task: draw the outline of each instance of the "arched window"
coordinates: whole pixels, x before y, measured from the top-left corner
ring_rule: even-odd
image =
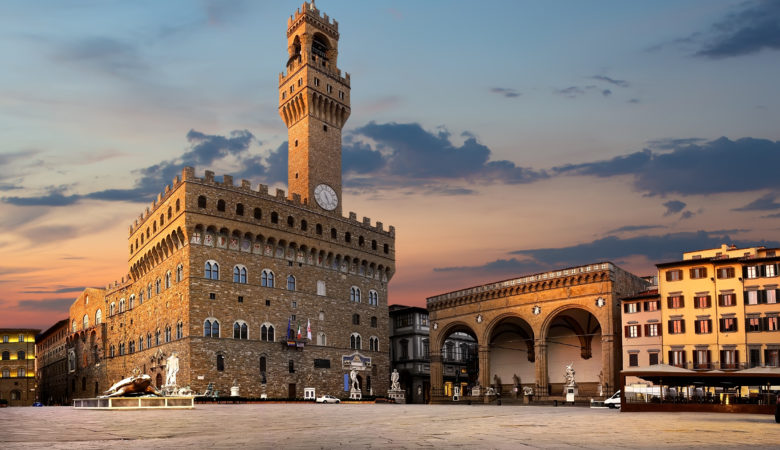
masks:
[[[216,362],[217,370],[220,371],[224,371],[224,357],[222,354],[218,354],[216,358]]]
[[[181,282],[183,279],[183,265],[181,264],[179,264],[176,269],[176,282]]]
[[[138,299],[139,300],[138,302],[139,306],[143,304],[144,296],[143,288],[140,292],[139,290]]]
[[[266,287],[274,287],[274,276],[273,272],[269,269],[264,269],[261,274],[261,286]]]
[[[326,294],[326,286],[324,281],[318,279],[317,284],[317,295],[321,296],[325,296]]]
[[[20,360],[25,360],[25,351],[21,350],[20,349],[17,353],[17,359]]]
[[[109,355],[112,359],[115,355],[115,347],[116,346],[112,345],[109,348]]]
[[[155,333],[155,346],[159,346],[161,342],[160,337],[161,333],[159,329],[157,329]]]
[[[171,341],[171,340],[172,332],[171,334],[172,329],[170,325],[166,325],[165,330],[165,341],[166,343]]]
[[[198,207],[201,208],[205,208],[207,207],[207,203],[206,198],[205,196],[199,196],[198,199]]]
[[[262,218],[262,212],[260,208],[254,208],[253,217],[257,220],[261,220]]]
[[[345,242],[350,243],[351,241],[351,234],[350,232],[346,232],[344,236],[344,238]]]
[[[10,360],[10,352],[8,351],[3,351],[2,354],[2,360]]]
[[[268,323],[264,323],[261,327],[261,340],[264,341],[273,342],[274,340],[274,326]]]
[[[323,231],[322,225],[321,224],[317,224],[315,228],[315,231],[317,235],[322,235]]]
[[[83,329],[85,329],[89,328],[89,319],[87,314],[84,314],[82,321],[83,323]]]
[[[291,291],[295,291],[296,289],[296,280],[294,276],[290,274],[287,278],[287,290]]]
[[[219,338],[219,323],[217,319],[206,319],[204,323],[204,337],[212,337]]]
[[[373,336],[369,338],[370,346],[369,350],[372,351],[379,351],[378,344],[378,338]]]
[[[139,336],[138,341],[138,350],[139,352],[143,350],[144,346],[144,341],[143,336]]]
[[[176,339],[182,339],[183,337],[183,324],[182,322],[178,322],[176,328]]]
[[[131,310],[134,308],[135,299],[135,295],[133,294],[129,297],[128,304],[128,309]]]
[[[323,332],[319,332],[317,335],[317,345],[320,346],[325,346],[327,345],[327,341],[326,334]]]
[[[72,333],[75,333],[77,330],[77,324],[75,319],[73,319],[71,329],[72,327]]]
[[[241,265],[235,265],[233,271],[233,282],[236,283],[247,284],[247,270],[245,266]]]
[[[160,216],[160,224],[161,230],[164,224],[164,216],[162,213]],[[168,212],[169,216],[171,215],[171,211],[169,207]]]
[[[243,204],[239,203],[236,206],[236,215],[241,216],[245,215],[244,214],[244,208]]]
[[[261,356],[259,360],[259,368],[261,373],[265,373],[267,370],[267,363],[266,358],[265,356]]]
[[[365,241],[363,236],[359,236],[359,242],[358,240],[359,246],[363,247],[365,242]]]
[[[219,266],[217,262],[212,260],[208,260],[205,264],[205,279],[219,280]]]
[[[248,327],[245,321],[235,321],[233,328],[233,339],[248,339]]]
[[[165,289],[167,289],[171,287],[171,272],[169,271],[167,271],[165,275]]]
[[[287,221],[288,226],[292,228],[293,226],[294,228],[294,218],[292,216],[288,216]]]
[[[135,351],[135,342],[134,340],[130,340],[128,343],[128,347],[129,353],[134,353]]]
[[[279,223],[278,222],[278,213],[274,212],[272,212],[271,215],[271,222],[275,224]]]
[[[374,306],[378,306],[378,295],[377,291],[373,290],[369,290],[369,305]]]
[[[224,212],[226,209],[226,204],[224,200],[220,199],[217,203],[217,210],[221,212]]]
[[[370,320],[370,326],[374,328],[377,328],[377,317],[373,316],[372,316]]]
[[[307,231],[308,225],[306,220],[301,220],[300,227],[302,231]]]
[[[9,378],[10,376],[10,369],[4,368],[6,369],[2,369],[2,377],[5,378]]]
[[[17,371],[17,377],[18,377],[22,378],[26,376],[26,370],[23,368],[18,368]]]
[[[155,281],[155,294],[160,294],[162,289],[162,280],[159,278],[158,277]]]
[[[350,348],[353,349],[357,349],[357,350],[361,349],[361,338],[359,334],[357,333],[353,333],[350,337]]]
[[[352,315],[352,324],[355,325],[359,325],[360,323],[360,315],[356,313]]]
[[[175,211],[178,212],[180,211],[180,201],[178,198],[175,203]]]
[[[361,302],[361,293],[359,288],[354,286],[350,288],[350,301],[353,302],[357,302],[357,303]]]
[[[100,309],[98,309],[95,314],[95,321],[96,325],[100,325],[102,322],[102,310]]]
[[[377,242],[376,240],[372,240],[371,245],[372,250],[377,250]]]
[[[109,316],[113,316],[116,312],[115,308],[115,304],[113,301],[109,306]]]
[[[152,346],[152,337],[151,333],[148,333],[147,336],[147,348],[151,348]]]
[[[334,228],[332,228],[331,231],[331,238],[333,239],[337,239],[337,230]]]
[[[148,283],[147,288],[147,299],[151,299],[152,297],[152,283]]]
[[[125,300],[123,297],[119,302],[119,313],[123,313],[125,310]]]

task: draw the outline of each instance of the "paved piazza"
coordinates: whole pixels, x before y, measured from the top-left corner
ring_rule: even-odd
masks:
[[[660,447],[693,448],[778,447],[780,443],[780,427],[771,415],[740,415],[716,413],[622,413],[613,410],[578,407],[469,405],[378,405],[253,404],[249,405],[199,405],[193,410],[104,411],[74,410],[68,407],[20,408],[0,409],[0,448],[40,448],[55,449],[120,447],[125,448],[337,448],[532,448],[656,448]]]

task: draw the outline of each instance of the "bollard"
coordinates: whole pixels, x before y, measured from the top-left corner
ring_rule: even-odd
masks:
[[[558,401],[556,400],[554,400],[554,406],[557,407],[558,405]]]

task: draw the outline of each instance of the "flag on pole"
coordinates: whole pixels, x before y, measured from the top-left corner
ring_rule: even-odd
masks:
[[[290,339],[291,337],[291,326],[290,317],[288,317],[288,321],[287,334],[287,339]]]
[[[310,340],[312,339],[311,328],[310,323],[310,319],[308,319],[307,322],[307,339]]]
[[[297,339],[300,339],[302,335],[301,330],[301,326],[299,321],[298,324],[298,328],[297,335]]]

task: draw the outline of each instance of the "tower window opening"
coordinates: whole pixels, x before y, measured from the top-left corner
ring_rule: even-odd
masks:
[[[326,88],[327,92],[328,93],[332,93],[333,89],[331,85],[328,84]]]
[[[298,140],[295,140],[294,142],[294,146],[297,147],[298,145]]]
[[[327,51],[329,50],[329,46],[326,38],[319,34],[315,34],[312,43],[312,53],[317,56],[323,59],[324,61],[328,59],[327,56]]]
[[[319,86],[319,79],[315,77],[314,78],[314,86]]]
[[[328,127],[327,125],[323,125],[323,131],[326,132],[328,131]]]

